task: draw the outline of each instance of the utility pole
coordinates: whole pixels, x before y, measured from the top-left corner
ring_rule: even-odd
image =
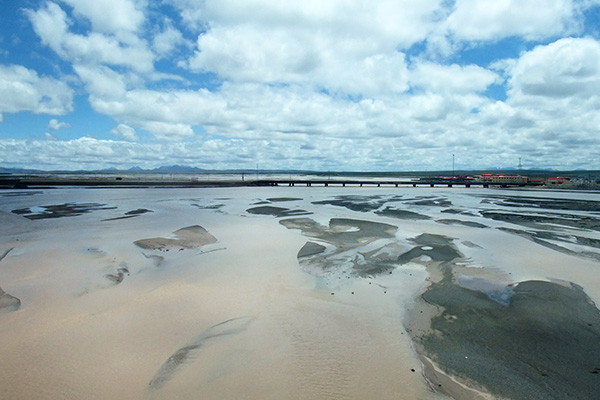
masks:
[[[456,155],[452,154],[452,176],[454,179],[455,175],[455,156]]]
[[[522,173],[522,166],[521,157],[519,157],[518,168],[518,172],[520,176]]]

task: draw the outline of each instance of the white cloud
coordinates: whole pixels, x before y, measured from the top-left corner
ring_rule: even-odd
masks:
[[[91,21],[93,31],[112,34],[119,36],[124,33],[137,31],[144,21],[145,17],[143,11],[145,7],[145,1],[121,0],[117,1],[111,0],[98,0],[90,1],[68,0],[61,1],[73,7],[75,15]]]
[[[214,72],[226,80],[244,83],[294,83],[326,88],[331,91],[338,91],[349,94],[374,95],[383,92],[404,92],[407,88],[407,69],[404,54],[391,49],[384,53],[368,51],[355,43],[344,46],[344,43],[335,44],[329,39],[324,40],[315,35],[296,34],[285,29],[270,30],[260,30],[251,25],[224,29],[216,28],[198,38],[198,50],[195,55],[189,62],[189,66],[193,71]]]
[[[110,134],[118,137],[124,140],[132,142],[139,140],[139,138],[134,128],[124,124],[119,124],[118,126],[110,131]]]
[[[138,123],[140,127],[154,134],[157,138],[165,140],[178,140],[185,137],[189,137],[194,135],[194,132],[190,124],[184,123],[178,123],[158,121],[139,121]]]
[[[5,112],[13,113],[23,111],[30,111],[37,114],[63,115],[73,110],[73,90],[66,84],[53,78],[38,76],[37,72],[18,65],[0,65],[0,113]]]
[[[160,32],[154,36],[152,43],[152,47],[156,54],[162,57],[168,56],[178,46],[187,43],[182,34],[179,30],[175,28],[170,20],[166,20],[164,29]]]
[[[502,81],[499,75],[491,71],[475,65],[460,66],[456,64],[450,65],[443,65],[425,61],[415,63],[416,64],[411,72],[410,79],[411,84],[429,91],[437,93],[458,93],[483,92],[491,85]]]
[[[520,36],[528,40],[534,40],[577,31],[580,27],[575,13],[573,0],[498,0],[490,1],[468,0],[457,0],[452,13],[445,22],[449,33],[459,40],[496,40],[511,36]]]
[[[48,129],[52,130],[56,130],[65,129],[71,128],[71,125],[68,123],[64,122],[60,122],[56,119],[52,119],[49,121],[48,128]]]
[[[13,149],[12,161],[25,149],[51,154],[51,160],[80,165],[128,162],[128,166],[182,163],[226,168],[260,161],[265,168],[370,169],[422,169],[434,162],[437,169],[451,150],[473,165],[513,166],[520,155],[541,166],[580,158],[568,143],[591,143],[600,123],[600,43],[590,38],[557,40],[490,66],[460,63],[461,53],[454,54],[455,64],[444,63],[422,50],[428,43],[448,55],[467,47],[479,47],[511,36],[517,41],[549,40],[580,29],[580,10],[592,3],[566,0],[499,0],[495,2],[426,0],[346,1],[342,0],[289,2],[270,0],[164,0],[176,7],[186,25],[157,15],[158,6],[144,0],[125,0],[104,13],[96,11],[110,6],[108,0],[84,3],[74,0],[56,0],[26,13],[41,41],[72,66],[95,112],[114,118],[115,126],[109,133],[124,140],[104,141],[88,138],[57,142],[2,142],[0,149]],[[47,106],[60,90],[41,90],[39,81],[51,82],[68,93],[67,101],[56,101],[56,110],[69,111],[73,94],[67,85],[25,69],[32,77],[24,90],[13,88],[14,96],[0,100],[0,112],[39,111],[43,102]],[[507,101],[497,101],[485,96],[491,85],[506,85]],[[139,143],[137,131],[153,133],[156,143]],[[2,74],[0,84],[9,86],[28,79],[7,79]],[[190,33],[198,37],[192,46],[186,38]],[[592,157],[595,150],[585,147],[582,153]]]
[[[89,95],[93,97],[100,97],[107,101],[110,100],[118,100],[122,98],[126,95],[127,85],[127,78],[124,74],[120,74],[108,67],[102,66],[94,66],[80,65],[74,64],[73,68],[84,84]]]
[[[600,96],[600,42],[591,38],[565,38],[547,45],[539,46],[521,56],[508,70],[511,76],[509,83],[509,94],[514,98],[519,98],[525,96],[537,96],[555,98],[559,99],[574,96],[584,98]]]
[[[401,93],[407,89],[406,62],[402,50],[424,39],[433,27],[433,19],[441,1],[431,0],[418,2],[408,1],[353,2],[335,1],[312,1],[285,3],[275,1],[256,0],[227,2],[206,1],[204,9],[197,9],[193,14],[207,23],[208,29],[198,36],[197,51],[187,64],[192,71],[212,72],[229,81],[260,83],[292,83],[310,85],[348,94],[372,96],[381,93]],[[179,7],[187,3],[179,1]]]
[[[268,31],[286,27],[291,31],[296,31],[300,34],[311,36],[336,37],[342,47],[349,46],[354,47],[353,42],[358,42],[360,46],[380,46],[384,41],[389,45],[406,47],[423,39],[432,27],[434,18],[442,2],[441,0],[422,0],[418,1],[408,0],[383,0],[375,2],[364,0],[355,1],[333,0],[328,1],[310,0],[299,2],[282,2],[275,0],[236,0],[225,2],[214,0],[207,0],[200,2],[192,0],[170,0],[169,2],[179,9],[181,16],[191,29],[202,31],[209,27],[231,27],[247,25],[254,25],[256,29]]]
[[[78,64],[106,64],[127,67],[139,72],[149,73],[153,71],[154,54],[149,50],[145,41],[138,39],[135,35],[127,37],[127,41],[123,42],[115,36],[93,31],[86,35],[72,33],[68,30],[71,22],[64,10],[56,3],[48,2],[45,7],[36,11],[28,10],[27,13],[35,31],[43,43],[47,45],[61,57],[66,60]]]
[[[43,169],[100,169],[110,167],[128,168],[135,166],[153,168],[163,165],[182,164],[207,168],[246,168],[252,172],[258,162],[261,168],[274,169],[289,169],[302,168],[320,170],[428,170],[452,167],[451,153],[455,153],[457,168],[474,165],[493,166],[516,166],[519,156],[528,165],[574,168],[589,166],[589,160],[600,156],[596,146],[589,145],[576,148],[564,146],[558,149],[538,142],[532,149],[530,141],[513,140],[508,143],[506,136],[501,135],[499,130],[478,127],[468,139],[431,132],[425,135],[408,138],[396,137],[369,137],[360,139],[328,138],[310,142],[310,146],[306,146],[306,140],[281,141],[277,140],[231,140],[215,139],[174,142],[133,143],[125,141],[100,140],[86,137],[74,140],[28,140],[0,139],[0,152],[6,155],[2,165],[15,166],[35,165]],[[473,141],[481,146],[478,151],[473,151]]]
[[[47,132],[46,131],[45,136],[46,140],[53,141],[55,141],[59,139],[54,135]]]

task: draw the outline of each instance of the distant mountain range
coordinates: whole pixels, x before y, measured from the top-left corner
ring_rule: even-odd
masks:
[[[261,174],[269,173],[274,174],[299,174],[341,176],[350,175],[370,175],[393,176],[414,175],[415,173],[429,175],[450,175],[453,171],[455,175],[466,175],[479,174],[487,172],[513,174],[520,173],[524,174],[545,172],[554,173],[565,172],[576,173],[576,172],[585,173],[594,172],[590,170],[579,169],[568,171],[559,171],[548,168],[533,168],[517,170],[513,167],[502,168],[492,167],[484,169],[461,170],[451,171],[406,171],[388,172],[370,171],[366,172],[346,171],[342,172],[330,171],[288,170],[242,169],[225,169],[221,170],[213,169],[204,169],[196,167],[177,165],[170,165],[149,169],[145,169],[137,166],[126,169],[111,168],[98,170],[51,170],[53,171],[21,168],[10,168],[0,167],[0,174],[35,174],[54,173],[58,174],[62,173],[66,174],[107,173],[136,173],[181,174],[192,174],[221,173],[239,174],[244,173],[248,174],[257,172]]]

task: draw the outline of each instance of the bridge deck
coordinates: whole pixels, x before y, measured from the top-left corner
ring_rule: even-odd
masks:
[[[129,180],[125,178],[64,179],[9,179],[0,179],[0,188],[8,189],[15,188],[30,188],[72,186],[103,187],[224,187],[249,186],[253,187],[276,186],[325,186],[339,186],[344,187],[348,186],[391,187],[420,187],[424,186],[435,187],[448,187],[459,186],[466,187],[477,186],[481,187],[498,186],[526,186],[525,184],[485,182],[470,180],[450,180],[428,179],[413,180],[373,179],[287,179],[231,180],[200,180],[196,179],[188,180]],[[532,186],[531,182],[527,186]]]

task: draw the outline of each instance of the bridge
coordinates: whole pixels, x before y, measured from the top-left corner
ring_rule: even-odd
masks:
[[[472,186],[477,186],[487,188],[491,186],[499,186],[503,187],[514,186],[532,186],[531,183],[523,184],[525,183],[495,182],[461,179],[429,179],[407,180],[385,180],[371,179],[367,180],[347,179],[342,180],[338,179],[333,180],[329,179],[287,179],[269,180],[265,179],[248,182],[249,186],[305,186],[309,187],[314,186],[339,186],[343,187],[350,186],[403,187],[416,187],[420,186],[439,187],[447,187],[460,186],[468,188]]]
[[[295,178],[285,179],[230,180],[184,179],[146,179],[142,178],[132,179],[125,177],[93,177],[87,176],[74,178],[38,177],[0,178],[0,189],[43,188],[72,186],[81,187],[110,187],[115,188],[142,187],[247,187],[287,186],[291,187],[300,186],[309,187],[316,186],[327,187],[331,186],[344,187],[421,187],[425,186],[432,187],[450,187],[458,186],[467,188],[474,186],[486,188],[492,186],[506,187],[511,186],[533,186],[535,183],[486,182],[477,180],[457,179],[422,178],[412,180],[367,178],[369,179],[329,179],[316,178],[300,179]]]

